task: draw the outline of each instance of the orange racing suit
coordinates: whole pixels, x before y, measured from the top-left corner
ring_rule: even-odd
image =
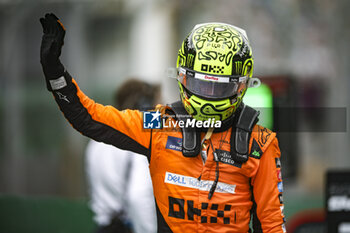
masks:
[[[282,194],[283,190],[280,166],[280,152],[276,134],[256,124],[249,140],[249,160],[243,164],[227,159],[227,154],[230,150],[230,142],[231,128],[221,132],[214,132],[210,139],[211,143],[207,152],[208,156],[205,164],[200,156],[192,157],[184,157],[181,151],[182,133],[179,129],[169,130],[152,130],[143,128],[143,121],[142,112],[134,110],[120,111],[113,107],[100,105],[87,97],[79,88],[74,79],[67,78],[70,74],[66,74],[67,86],[53,92],[57,103],[64,114],[73,127],[83,134],[95,140],[100,141],[147,156],[152,179],[157,211],[158,225],[158,232],[237,232],[241,233],[250,232],[249,223],[252,215],[254,232],[285,232]],[[217,165],[220,172],[218,183],[212,198],[208,199],[208,192],[216,176]],[[214,161],[213,150],[217,152],[221,159],[218,164]],[[164,115],[167,108],[163,106],[156,107]],[[171,117],[166,121],[175,121]],[[204,132],[200,137],[204,138]]]

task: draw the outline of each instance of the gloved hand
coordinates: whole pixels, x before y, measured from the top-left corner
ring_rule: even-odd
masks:
[[[54,86],[59,87],[59,85],[57,86],[57,82],[49,80],[56,80],[64,75],[65,70],[64,67],[60,61],[59,58],[61,54],[61,50],[64,43],[65,32],[65,28],[56,16],[52,13],[49,14],[46,14],[44,18],[40,18],[43,30],[43,34],[42,38],[40,56],[40,60],[46,80],[48,90],[59,89],[54,87]]]

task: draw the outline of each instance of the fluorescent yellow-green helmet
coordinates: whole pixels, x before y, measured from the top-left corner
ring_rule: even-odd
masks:
[[[220,23],[197,24],[183,42],[178,54],[177,65],[178,73],[177,78],[180,90],[181,99],[185,109],[191,115],[197,120],[203,121],[214,118],[223,121],[231,117],[239,105],[248,87],[249,81],[253,73],[253,60],[252,51],[246,34],[244,30],[228,24]]]

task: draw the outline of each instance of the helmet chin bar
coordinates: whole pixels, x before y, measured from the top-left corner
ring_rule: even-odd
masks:
[[[220,121],[222,121],[223,115],[219,114],[222,112],[223,114],[227,109],[220,110],[220,109],[215,108],[215,107],[212,103],[208,102],[210,103],[206,103],[202,106],[201,107],[199,112],[203,115],[207,116],[209,120],[209,118],[214,118]]]
[[[219,100],[208,100],[193,94],[189,92],[185,89],[181,83],[179,83],[180,93],[181,99],[184,107],[189,115],[192,115],[193,118],[200,121],[203,121],[214,118],[217,121],[223,121],[228,118],[232,116],[239,104],[241,98],[236,98],[236,101],[233,103],[231,103],[232,98],[227,98]]]

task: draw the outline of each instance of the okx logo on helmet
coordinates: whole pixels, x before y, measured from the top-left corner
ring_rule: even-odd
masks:
[[[231,117],[241,102],[244,95],[249,85],[253,72],[253,59],[252,50],[246,34],[244,30],[228,24],[218,23],[197,24],[183,42],[178,54],[177,65],[177,78],[180,90],[180,94],[183,105],[186,110],[194,119],[202,121],[213,119],[223,121]]]

